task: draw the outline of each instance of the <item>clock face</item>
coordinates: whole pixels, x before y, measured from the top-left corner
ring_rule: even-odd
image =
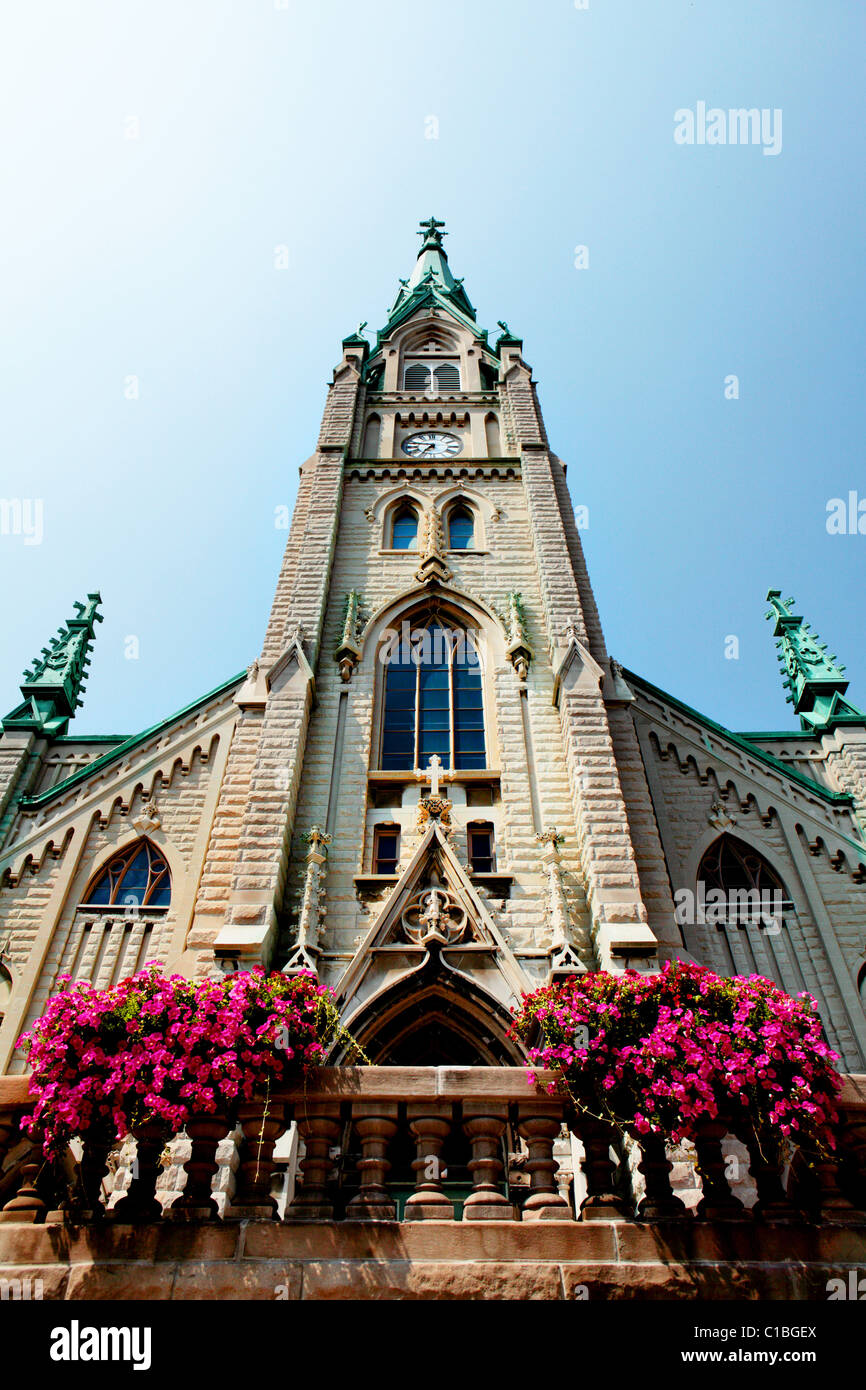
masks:
[[[424,458],[443,458],[455,455],[461,451],[462,446],[460,439],[452,434],[436,431],[430,431],[413,434],[403,441],[402,446],[403,452],[411,457]]]

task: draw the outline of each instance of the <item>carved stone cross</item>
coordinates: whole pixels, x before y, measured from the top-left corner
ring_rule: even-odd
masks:
[[[431,756],[428,765],[428,770],[430,775],[431,789],[431,795],[436,798],[439,794],[439,774],[442,764],[439,756],[435,754]]]

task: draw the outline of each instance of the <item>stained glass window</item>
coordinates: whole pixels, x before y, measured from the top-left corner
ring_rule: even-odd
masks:
[[[137,841],[112,859],[93,883],[85,896],[84,902],[89,905],[133,905],[166,908],[170,905],[170,876],[166,860],[148,839]]]
[[[461,630],[450,630],[436,622],[412,632],[411,641],[400,645],[386,663],[381,767],[385,770],[426,768],[435,754],[444,767],[458,769],[484,768],[486,764],[481,667],[476,648]]]

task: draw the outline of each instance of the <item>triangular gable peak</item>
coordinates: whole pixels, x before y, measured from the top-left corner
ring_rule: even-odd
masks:
[[[439,820],[431,820],[415,853],[340,982],[337,992],[347,1022],[376,996],[436,960],[443,968],[483,991],[507,1009],[529,984],[470,878],[457,857]]]

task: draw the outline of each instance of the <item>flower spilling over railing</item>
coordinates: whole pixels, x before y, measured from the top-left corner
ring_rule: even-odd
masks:
[[[832,1065],[838,1058],[825,1043],[815,1001],[805,994],[792,998],[761,976],[723,978],[694,963],[667,962],[661,973],[645,977],[631,970],[618,977],[601,971],[572,977],[524,996],[511,1031],[529,1045],[530,1079],[534,1083],[534,1069],[548,1069],[559,1075],[547,1088],[564,1087],[577,1108],[638,1136],[656,1133],[676,1143],[695,1138],[704,1123],[723,1119],[731,1128],[750,1130],[763,1151],[777,1154],[796,1145],[805,1155],[822,1156],[835,1147],[836,1100],[842,1081]]]
[[[179,975],[165,976],[153,965],[105,990],[61,976],[65,989],[49,1001],[46,1010],[22,1038],[32,1073],[30,1092],[37,1102],[28,1123],[32,1133],[42,1133],[45,1156],[58,1157],[74,1135],[111,1143],[151,1121],[161,1122],[170,1134],[182,1129],[194,1115],[232,1116],[240,1103],[265,1095],[273,1085],[291,1082],[323,1062],[329,1046],[342,1031],[332,993],[308,972],[290,976],[258,970],[195,983]]]

